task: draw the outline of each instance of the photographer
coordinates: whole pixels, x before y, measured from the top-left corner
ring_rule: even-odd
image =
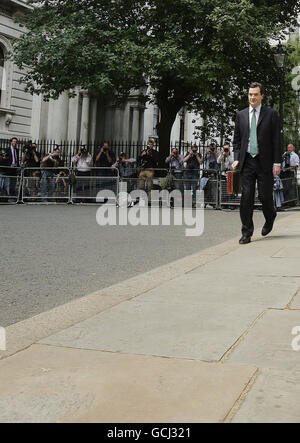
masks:
[[[71,161],[72,165],[75,169],[76,176],[80,178],[76,182],[76,194],[82,193],[84,197],[84,195],[89,191],[90,187],[90,183],[88,177],[92,176],[91,175],[91,169],[93,165],[93,159],[86,146],[81,146],[76,154]]]
[[[122,178],[126,178],[133,177],[134,173],[134,169],[133,166],[135,162],[136,164],[136,159],[132,158],[128,159],[126,157],[126,153],[122,152],[113,166],[119,170],[120,176]]]
[[[24,146],[23,150],[22,161],[21,159],[22,165],[26,168],[39,168],[40,164],[40,160],[41,156],[37,150],[37,146],[34,142],[33,144],[31,141],[26,145]]]
[[[61,164],[61,160],[60,156],[61,152],[59,147],[57,145],[53,152],[44,157],[41,163],[41,169],[42,167],[41,176],[42,176],[41,183],[41,191],[42,201],[47,202],[46,197],[52,198],[55,189],[56,184],[55,179],[55,174],[58,172],[53,169],[55,168],[59,168]]]
[[[136,159],[134,158],[127,159],[126,154],[125,152],[122,152],[119,156],[116,162],[113,166],[119,171],[120,179],[127,184],[127,192],[129,193],[135,189],[136,187],[136,181],[137,175],[136,170],[134,166],[136,162]]]
[[[76,170],[76,175],[85,177],[90,176],[93,163],[93,159],[91,155],[89,154],[88,149],[84,146],[82,146],[78,151],[78,152],[72,159],[72,165],[75,166]]]
[[[232,171],[232,169],[233,159],[231,158],[230,145],[229,143],[225,143],[223,149],[222,147],[221,153],[217,160],[218,165],[220,165],[220,168],[222,176],[226,176],[226,172],[228,171]]]
[[[115,153],[111,150],[107,141],[105,141],[102,146],[95,155],[94,160],[94,164],[96,168],[105,168],[107,169],[100,169],[96,172],[98,177],[109,177],[112,175],[112,171],[107,168],[111,168],[115,162],[116,158]],[[99,190],[108,188],[113,184],[110,182],[108,182],[104,180],[100,180]]]
[[[39,152],[37,151],[37,147],[36,143],[32,143],[31,141],[26,144],[23,149],[23,153],[21,161],[24,168],[25,166],[24,177],[29,178],[24,183],[24,192],[26,196],[33,196],[33,194],[37,194],[39,192],[40,182],[40,177],[41,177],[39,168],[40,166],[40,161],[41,157]],[[32,169],[36,167],[38,169]]]
[[[184,159],[186,166],[185,176],[186,184],[185,189],[193,192],[192,200],[193,198],[193,204],[197,203],[196,202],[196,193],[198,186],[199,188],[200,167],[203,163],[201,154],[198,151],[198,146],[193,146],[189,153],[187,153]]]
[[[174,177],[175,181],[175,189],[179,189],[183,194],[183,182],[182,184],[183,174],[184,156],[179,154],[179,152],[177,148],[173,148],[170,155],[166,158],[165,162],[168,166],[169,164],[170,172]]]
[[[288,173],[286,174],[282,174],[286,177],[294,177],[296,173],[299,166],[299,157],[295,152],[295,148],[293,144],[289,144],[286,151],[283,156],[283,173]]]
[[[206,150],[204,156],[204,168],[207,170],[218,170],[218,164],[217,160],[218,158],[217,145],[214,143],[212,143]]]
[[[154,169],[158,167],[159,156],[158,152],[154,148],[154,142],[150,141],[148,145],[147,149],[143,150],[139,159],[139,164],[141,168],[141,171],[139,175],[140,180],[139,185],[139,190],[145,190],[146,181],[147,182],[148,194],[148,202],[152,201],[151,200],[151,192],[153,185],[153,178],[155,173]]]

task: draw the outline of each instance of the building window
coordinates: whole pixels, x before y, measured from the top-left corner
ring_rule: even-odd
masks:
[[[0,103],[1,105],[2,92],[5,88],[5,82],[4,65],[4,52],[1,46],[0,47]]]

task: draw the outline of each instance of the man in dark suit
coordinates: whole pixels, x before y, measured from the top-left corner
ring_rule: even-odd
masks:
[[[14,178],[7,178],[7,194],[13,197],[17,196],[16,195],[16,183],[17,179],[14,177],[17,176],[18,170],[17,168],[20,166],[19,159],[19,151],[17,147],[18,139],[14,136],[10,141],[10,146],[6,150],[6,160],[5,164],[10,168],[4,169],[3,174],[8,177],[12,177]]]
[[[238,112],[236,120],[233,146],[234,150],[234,158],[233,169],[240,169],[242,181],[242,195],[240,211],[242,224],[242,237],[239,244],[249,244],[254,231],[253,216],[256,182],[258,185],[259,198],[262,203],[262,207],[266,222],[262,230],[262,235],[266,237],[272,230],[276,215],[273,198],[273,190],[274,176],[280,175],[282,158],[280,136],[280,126],[278,116],[274,110],[262,105],[262,101],[264,97],[264,88],[262,84],[258,83],[251,83],[249,90],[249,99],[250,107]]]

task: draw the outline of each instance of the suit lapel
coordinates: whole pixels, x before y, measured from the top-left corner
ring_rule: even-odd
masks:
[[[248,134],[247,134],[249,139],[250,135],[250,126],[249,111],[249,107],[247,108],[243,111],[244,113],[245,126]]]
[[[263,106],[261,108],[259,120],[257,126],[258,127],[262,121],[266,113],[266,108],[267,107]]]

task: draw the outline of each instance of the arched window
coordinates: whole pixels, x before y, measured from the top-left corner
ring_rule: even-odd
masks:
[[[0,47],[0,103],[1,105],[1,100],[2,92],[5,88],[4,81],[5,81],[4,68],[4,52],[1,46]]]

